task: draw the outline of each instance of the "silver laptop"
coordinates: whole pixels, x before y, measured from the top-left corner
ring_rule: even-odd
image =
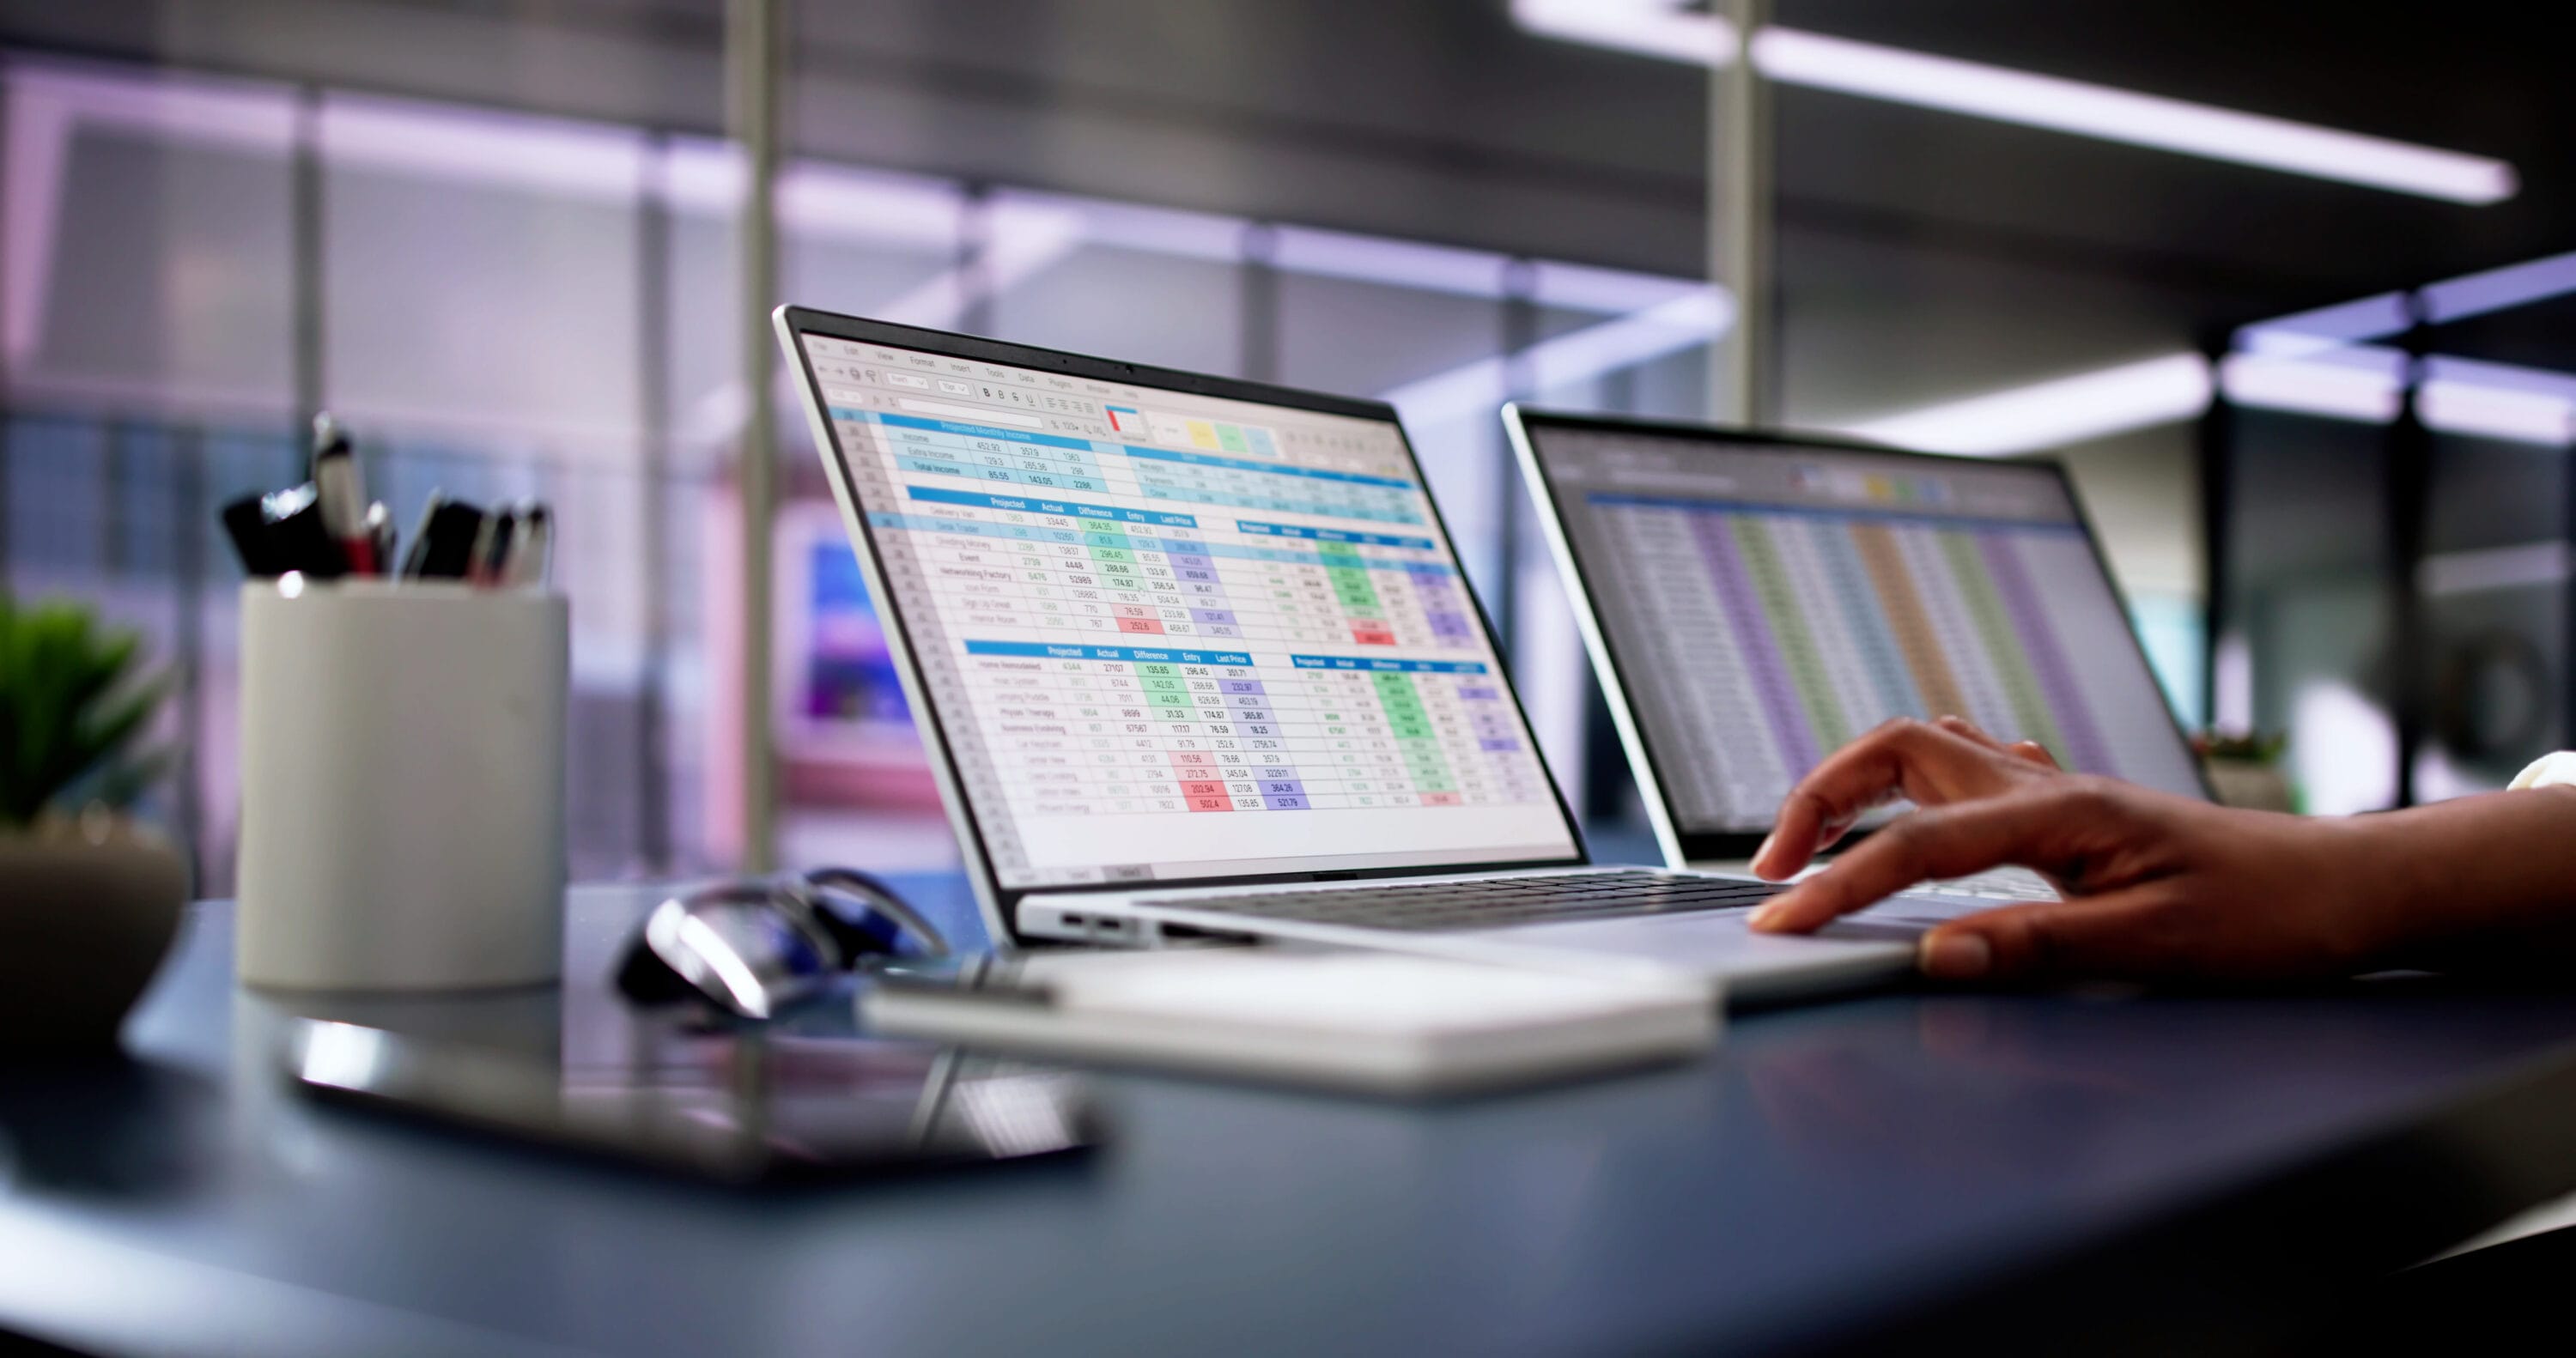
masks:
[[[1740,864],[1758,845],[1786,792],[1827,753],[1890,717],[1960,714],[2004,740],[2036,739],[2065,766],[2205,799],[2201,769],[2165,703],[2062,467],[2046,460],[1982,461],[1720,427],[1560,414],[1508,406],[1504,418],[1667,864],[1676,867]],[[1914,900],[1945,903],[1947,913],[2055,894],[2037,874],[2010,869],[1916,888]]]
[[[1295,939],[1447,954],[1644,959],[1719,979],[1733,1002],[1850,988],[1910,972],[1912,927],[1856,920],[1815,939],[1751,935],[1742,916],[1778,888],[1749,879],[1591,864],[1538,748],[1391,406],[1151,368],[785,307],[774,315],[993,938],[1153,946],[1206,935]]]

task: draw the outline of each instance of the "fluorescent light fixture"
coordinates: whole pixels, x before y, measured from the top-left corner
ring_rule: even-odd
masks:
[[[2544,370],[2445,356],[2429,356],[2424,362],[2423,381],[2417,392],[2417,410],[2427,427],[2449,433],[2552,447],[2564,447],[2576,441],[2576,377]]]
[[[1090,244],[1136,251],[1169,258],[1195,259],[1232,266],[1242,256],[1244,235],[1251,224],[1242,219],[1214,214],[1040,194],[1009,193],[997,196],[1003,203],[1034,205],[1077,215],[1083,235]]]
[[[2426,427],[2453,434],[2560,448],[2576,441],[2576,407],[2562,398],[2437,378],[2424,382],[2417,392],[2417,411]]]
[[[1695,281],[1588,266],[1541,261],[1535,263],[1534,300],[1542,306],[1625,315],[1705,292],[1708,285]]]
[[[1525,30],[1553,38],[1679,62],[1721,66],[1734,62],[1741,46],[1733,27],[1717,15],[1682,10],[1676,0],[1512,0],[1511,13],[1516,23]]]
[[[2499,160],[2259,115],[1787,29],[1768,28],[1753,36],[1752,56],[1763,73],[1788,82],[2108,140],[2468,204],[2489,204],[2512,197],[2519,184],[2512,166]]]
[[[1752,36],[1751,57],[1762,72],[1777,81],[2464,204],[2489,204],[2512,197],[2519,187],[2515,168],[2501,160],[2273,117],[1779,27],[1765,27]],[[1665,0],[1514,0],[1513,16],[1527,31],[1667,60],[1717,66],[1732,61],[1740,45],[1735,31],[1713,15],[1681,10]]]
[[[2235,348],[2251,353],[2279,357],[2296,357],[2396,335],[2411,327],[2404,294],[2391,292],[2277,318],[2241,328],[2235,336]]]
[[[2214,390],[2209,363],[2198,354],[2185,351],[1945,403],[1845,427],[1846,432],[1901,447],[1974,456],[1999,456],[2042,450],[2195,417],[2206,408]]]
[[[2444,322],[2523,306],[2576,292],[2576,251],[2472,274],[2428,286],[2422,292],[2431,321]]]
[[[1713,340],[1733,324],[1734,300],[1721,289],[1705,287],[1629,315],[1545,339],[1514,355],[1483,358],[1381,392],[1417,431],[1457,419],[1490,417],[1512,394],[1512,362],[1525,363],[1531,390],[1541,390],[1587,380]]]
[[[579,196],[631,203],[641,191],[647,147],[643,135],[626,129],[366,96],[331,94],[322,103],[319,132],[325,159],[334,166],[394,170],[408,175],[537,190],[552,196]]]
[[[1283,271],[1485,298],[1502,296],[1502,274],[1508,259],[1501,254],[1284,225],[1278,233],[1273,263]]]
[[[2402,406],[2405,383],[2405,355],[2388,350],[2347,350],[2295,359],[2243,353],[2226,356],[2219,368],[2219,384],[2227,399],[2236,404],[2381,425],[2396,419]],[[2396,363],[2330,361],[2348,355],[2372,355],[2392,354]]]

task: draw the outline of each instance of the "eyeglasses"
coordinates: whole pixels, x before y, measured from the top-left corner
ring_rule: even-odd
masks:
[[[950,947],[940,932],[879,879],[848,868],[822,868],[804,874],[733,883],[666,899],[649,912],[628,944],[615,978],[621,993],[640,1004],[666,1004],[693,996],[737,1017],[763,1021],[822,991],[870,957],[915,958],[946,956]]]

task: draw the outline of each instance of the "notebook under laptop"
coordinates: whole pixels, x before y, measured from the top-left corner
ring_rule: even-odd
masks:
[[[1392,407],[784,307],[774,321],[803,387],[810,420],[993,937],[1150,946],[1202,935],[1292,938],[1463,956],[1508,953],[1644,958],[1719,978],[1737,1002],[1848,987],[1909,972],[1911,929],[1856,920],[1813,940],[1751,935],[1742,915],[1777,889],[1745,878],[1593,866],[1540,752]]]
[[[1794,782],[1840,744],[1891,717],[1961,714],[2003,740],[2036,739],[2068,768],[2113,775],[2176,794],[2207,797],[2198,764],[2165,703],[2063,468],[2054,462],[1972,460],[1722,427],[1562,414],[1510,406],[1504,418],[1666,861],[1675,867],[1735,864],[1752,854]],[[1922,896],[1976,903],[2054,895],[2037,875],[2009,870],[1918,890]]]

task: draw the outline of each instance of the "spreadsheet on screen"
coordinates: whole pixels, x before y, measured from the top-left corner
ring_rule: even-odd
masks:
[[[2064,765],[2198,797],[2197,776],[2064,483],[2053,468],[1725,440],[1721,436],[1541,426],[1530,436],[1632,707],[1679,829],[1693,833],[1765,831],[1793,782],[1837,747],[1890,717],[1961,714],[2001,738],[2038,740]]]
[[[802,335],[839,457],[994,872],[1005,887],[1570,858],[1576,843],[1395,423],[1065,375],[809,333]]]

